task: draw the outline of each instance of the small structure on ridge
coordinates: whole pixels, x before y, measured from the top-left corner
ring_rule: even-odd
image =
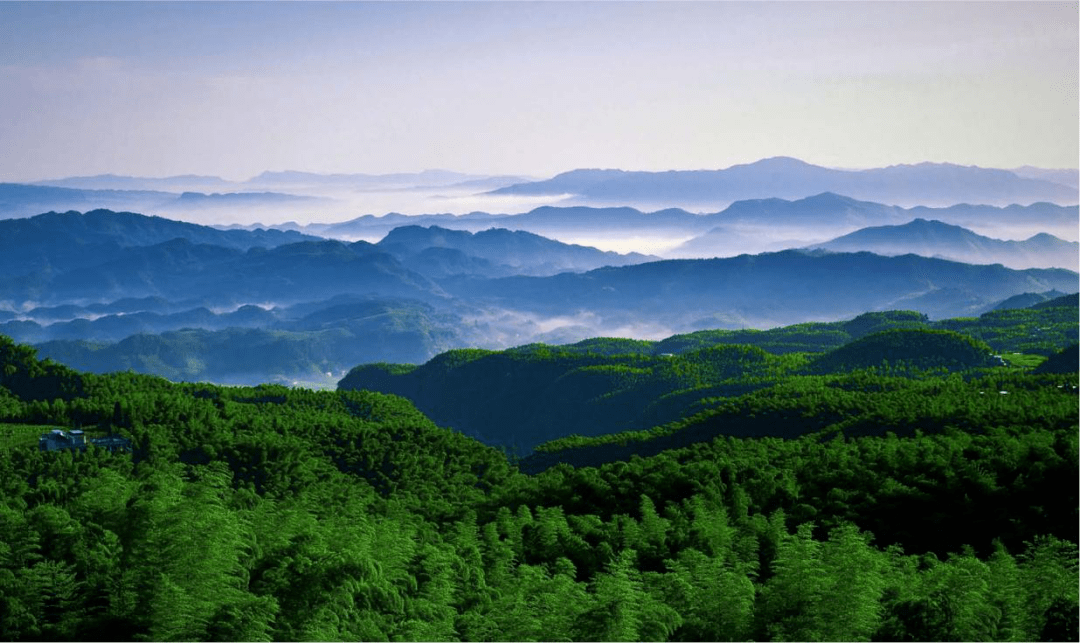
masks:
[[[130,451],[132,445],[129,439],[116,435],[108,435],[103,437],[87,439],[83,431],[79,430],[73,430],[66,432],[61,429],[54,429],[48,433],[41,435],[39,439],[39,451],[55,451],[67,449],[76,449],[84,452],[91,445],[107,449],[112,452],[119,451]]]

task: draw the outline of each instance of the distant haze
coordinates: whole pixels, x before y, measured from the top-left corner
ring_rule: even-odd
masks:
[[[112,173],[137,176],[214,175],[237,182],[270,170],[388,173],[443,168],[475,175],[511,174],[545,178],[573,168],[620,168],[630,170],[715,169],[783,154],[828,167],[874,167],[926,161],[997,167],[1075,168],[1078,154],[1078,23],[1076,2],[818,3],[6,3],[0,13],[0,183]]]

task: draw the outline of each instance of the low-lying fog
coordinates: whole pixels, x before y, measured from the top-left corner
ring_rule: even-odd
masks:
[[[275,203],[270,200],[241,205],[223,202],[219,204],[207,203],[195,207],[179,202],[147,207],[150,213],[206,225],[234,224],[246,226],[256,224],[271,226],[292,223],[302,226],[313,223],[339,223],[366,215],[380,216],[389,213],[410,215],[431,214],[466,214],[479,211],[503,214],[520,214],[545,205],[568,205],[568,196],[535,196],[489,195],[478,193],[474,188],[434,187],[359,190],[307,189],[290,190],[287,194],[310,197],[310,200]]]
[[[613,322],[591,312],[582,311],[572,315],[545,316],[516,310],[491,308],[463,315],[463,321],[475,334],[476,348],[503,349],[530,343],[566,344],[596,337],[616,337],[649,340],[658,340],[666,338],[680,331],[669,326],[645,320],[620,320]]]

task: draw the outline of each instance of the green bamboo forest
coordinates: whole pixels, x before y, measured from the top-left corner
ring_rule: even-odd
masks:
[[[359,365],[334,391],[180,383],[137,373],[85,374],[37,357],[34,349],[0,336],[0,633],[5,640],[157,640],[780,641],[1078,640],[1078,392],[1076,296],[1050,305],[934,322],[915,312],[871,313],[846,322],[804,324],[766,331],[704,331],[653,342],[601,338],[564,346],[530,345],[504,351],[456,350],[421,365]],[[123,438],[131,447],[41,450],[39,437],[56,429]]]

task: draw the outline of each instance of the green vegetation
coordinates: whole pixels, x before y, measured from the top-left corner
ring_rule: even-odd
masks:
[[[1000,357],[1010,366],[1020,368],[1031,369],[1036,367],[1048,360],[1046,356],[1017,353],[1006,353]]]
[[[1048,356],[1070,343],[1077,341],[1077,310],[1075,306],[1045,306],[1038,308],[1029,308],[991,311],[976,319],[960,318],[937,322],[936,327],[966,334],[989,344],[1002,353],[1029,353]]]
[[[983,341],[999,353],[1021,352],[1048,355],[1077,340],[1078,334],[1076,296],[1070,296],[1048,301],[1031,308],[990,311],[977,318],[960,318],[931,321],[923,314],[912,311],[867,312],[847,322],[807,323],[766,330],[710,330],[675,336],[654,344],[653,353],[676,353],[718,344],[750,344],[776,354],[795,352],[821,352],[833,349],[876,332],[897,329],[925,329],[954,331]]]
[[[418,367],[404,367],[376,364],[354,368],[339,384],[339,390],[369,390],[405,396],[439,425],[454,427],[482,441],[523,455],[540,443],[570,434],[592,435],[652,426],[683,417],[688,407],[704,397],[737,394],[766,386],[806,363],[805,357],[797,354],[777,356],[753,346],[719,345],[671,356],[656,356],[612,351],[586,352],[578,344],[569,349],[536,344],[503,351],[451,350]],[[622,343],[596,339],[591,343],[603,348]]]
[[[92,376],[36,359],[33,350],[0,338],[0,427],[96,426],[132,439],[134,452],[39,452],[32,443],[0,450],[0,633],[17,640],[1076,640],[1080,579],[1077,566],[1078,440],[1075,347],[1069,374],[1036,374],[1024,369],[972,367],[956,372],[911,361],[819,374],[809,372],[827,357],[851,366],[844,348],[814,359],[804,354],[775,355],[753,346],[712,346],[669,357],[587,353],[538,346],[518,351],[452,351],[434,363],[444,376],[460,382],[460,404],[482,407],[497,395],[518,404],[561,406],[554,391],[574,391],[608,411],[638,400],[694,411],[650,431],[588,439],[563,437],[515,466],[500,451],[433,423],[404,398],[365,391],[314,392],[275,385],[227,388],[126,373]],[[960,349],[982,346],[948,332],[865,334],[862,345],[925,348],[930,340]],[[530,396],[469,378],[487,371],[535,383]],[[389,379],[413,377],[425,367],[367,366]]]
[[[1075,343],[1052,355],[1044,362],[1037,367],[1033,372],[1040,373],[1072,373],[1078,371],[1078,363],[1080,363],[1080,344]]]
[[[683,419],[644,431],[618,433],[592,437],[570,436],[538,446],[539,454],[521,462],[528,471],[563,461],[590,466],[615,459],[627,459],[634,455],[654,455],[666,449],[710,441],[718,436],[771,437],[794,438],[811,433],[820,437],[881,435],[887,432],[909,437],[918,431],[929,434],[959,429],[978,432],[1000,421],[997,417],[1006,407],[1016,414],[1008,420],[1027,426],[1053,426],[1053,422],[1075,420],[1075,383],[1066,376],[1037,376],[1009,369],[985,369],[964,374],[938,375],[924,372],[921,377],[898,376],[874,368],[842,374],[790,376],[770,387],[739,396],[703,399],[696,404],[697,412]],[[613,445],[620,447],[615,450],[600,448]]]
[[[675,336],[656,342],[600,337],[564,346],[531,344],[503,351],[455,350],[438,356],[422,366],[363,365],[353,369],[339,384],[340,390],[369,390],[405,396],[440,426],[449,426],[516,455],[527,455],[540,444],[570,435],[589,437],[649,429],[675,422],[699,411],[716,398],[730,398],[777,385],[795,376],[832,374],[864,369],[892,376],[920,377],[930,373],[1011,366],[1030,368],[1076,340],[1077,310],[1069,298],[1060,298],[1066,306],[1043,306],[1037,309],[995,311],[976,319],[956,319],[931,322],[922,314],[909,311],[869,312],[845,322],[799,324],[765,331],[710,330]],[[1031,346],[1033,341],[1040,347],[1026,357],[1013,356],[1012,346]]]
[[[905,368],[920,370],[941,369],[948,371],[958,371],[995,365],[990,348],[983,342],[951,331],[920,329],[895,329],[874,333],[813,359],[812,371],[819,373],[826,373],[859,369],[884,365],[892,369]]]
[[[40,435],[56,427],[33,424],[7,423],[0,423],[0,449],[5,449],[13,447],[21,447],[33,445],[37,445]]]

